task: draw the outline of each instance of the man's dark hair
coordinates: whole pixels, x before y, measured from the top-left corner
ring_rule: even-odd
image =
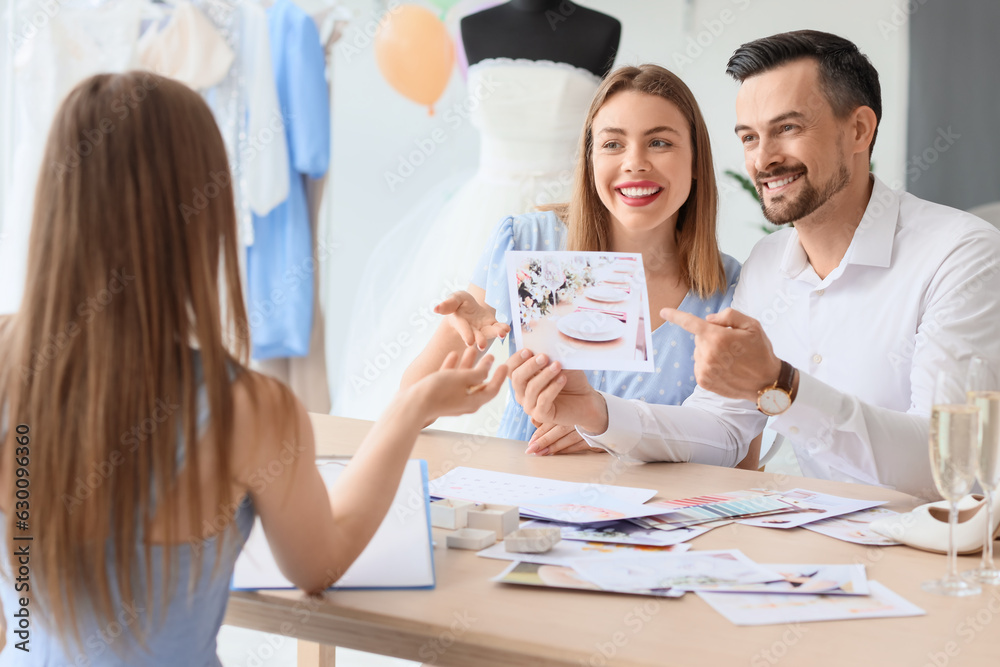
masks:
[[[869,149],[871,156],[877,134],[877,128],[882,116],[881,92],[878,74],[868,57],[861,53],[853,42],[833,34],[811,30],[801,30],[773,35],[744,44],[737,49],[728,62],[726,72],[739,82],[789,62],[803,58],[813,58],[818,62],[821,85],[836,117],[843,118],[860,106],[868,106],[875,112],[876,128]]]

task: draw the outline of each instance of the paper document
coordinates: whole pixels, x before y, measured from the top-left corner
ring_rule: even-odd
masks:
[[[687,544],[676,544],[671,546],[659,547],[563,540],[556,544],[550,551],[543,553],[519,553],[506,551],[504,544],[499,542],[477,553],[481,557],[503,560],[514,560],[544,564],[569,565],[585,561],[611,559],[638,554],[667,554],[684,552],[692,547]]]
[[[562,540],[626,544],[645,546],[668,546],[687,541],[708,530],[698,530],[694,528],[683,530],[666,531],[655,529],[646,529],[627,521],[619,521],[602,524],[581,525],[541,521],[532,521],[522,524],[522,528],[537,528],[555,526],[560,528]]]
[[[505,473],[466,467],[458,467],[430,482],[430,492],[433,497],[465,500],[475,502],[523,506],[527,503],[537,502],[569,494],[584,494],[583,498],[598,498],[604,494],[623,502],[642,504],[657,494],[656,490],[619,486],[580,483]]]
[[[425,461],[415,459],[408,461],[391,507],[370,543],[342,577],[331,588],[433,588],[435,584],[433,553],[427,485],[427,467]],[[295,588],[281,573],[270,550],[258,518],[249,538],[236,562],[232,582],[232,590]],[[346,461],[324,459],[316,462],[325,483],[329,489],[345,467]]]
[[[711,551],[695,551],[680,553],[625,555],[614,558],[573,561],[572,566],[582,577],[604,589],[624,590],[672,588],[687,590],[697,590],[704,586],[716,586],[723,583],[737,584],[776,581],[784,579],[780,574],[751,560],[737,549]]]
[[[870,528],[870,524],[876,519],[892,517],[899,513],[880,507],[876,507],[818,521],[804,525],[806,529],[841,540],[858,544],[877,546],[893,546],[901,543],[876,533]]]
[[[869,581],[870,596],[822,595],[756,594],[739,594],[699,591],[698,595],[719,613],[735,624],[748,626],[838,620],[914,616],[926,614],[924,610],[914,605],[876,581]]]
[[[868,595],[870,591],[864,565],[860,564],[826,565],[781,564],[762,564],[762,567],[777,573],[783,578],[779,581],[755,583],[737,583],[721,582],[717,584],[701,584],[697,590],[709,590],[719,592],[752,593],[813,594],[838,595]]]
[[[631,594],[675,598],[684,596],[684,592],[670,589],[648,590],[633,590],[613,591],[602,589],[580,577],[571,567],[524,562],[513,563],[492,581],[509,584],[543,587]]]
[[[874,501],[845,498],[802,489],[779,492],[781,499],[798,505],[799,509],[795,512],[772,516],[743,519],[739,523],[753,526],[779,528],[793,528],[824,519],[854,512],[885,504],[888,501]]]

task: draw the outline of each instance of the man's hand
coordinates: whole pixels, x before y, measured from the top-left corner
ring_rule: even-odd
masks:
[[[580,426],[589,432],[602,433],[607,430],[608,422],[607,408],[603,397],[591,387],[582,371],[575,370],[565,371],[558,362],[550,362],[546,354],[535,355],[527,349],[516,352],[506,363],[510,371],[511,384],[517,401],[529,416],[537,422],[567,426]]]
[[[688,313],[665,307],[660,313],[663,318],[695,335],[694,372],[698,385],[705,389],[726,397],[756,401],[760,390],[769,386],[777,380],[781,367],[781,360],[774,354],[771,344],[758,321],[730,308],[707,316],[704,320]]]

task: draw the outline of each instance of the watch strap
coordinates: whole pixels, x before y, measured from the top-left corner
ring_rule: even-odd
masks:
[[[781,360],[781,367],[778,378],[773,387],[783,390],[791,396],[794,376],[794,368],[790,363],[784,360]]]

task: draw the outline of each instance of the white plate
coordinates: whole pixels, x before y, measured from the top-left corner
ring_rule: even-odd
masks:
[[[557,327],[560,332],[574,339],[592,342],[604,342],[614,340],[624,335],[626,328],[625,323],[604,313],[588,312],[573,312],[557,320]]]
[[[607,303],[614,303],[623,301],[628,298],[628,293],[623,290],[607,285],[597,285],[584,290],[584,296],[595,301]]]

